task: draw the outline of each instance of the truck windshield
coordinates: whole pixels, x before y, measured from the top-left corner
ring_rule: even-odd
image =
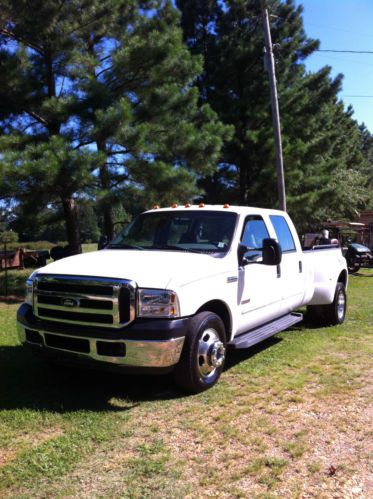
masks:
[[[165,250],[186,251],[205,253],[224,253],[229,249],[235,228],[237,215],[229,212],[197,211],[190,211],[146,213],[140,215],[120,233],[119,233],[107,247],[111,249]]]

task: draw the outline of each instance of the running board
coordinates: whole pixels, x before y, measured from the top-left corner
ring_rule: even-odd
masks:
[[[278,333],[303,320],[303,314],[293,312],[255,329],[253,329],[234,338],[227,346],[233,349],[244,349],[252,346]]]

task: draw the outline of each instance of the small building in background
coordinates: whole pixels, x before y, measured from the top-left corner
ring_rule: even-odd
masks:
[[[356,222],[363,223],[365,227],[363,244],[364,244],[372,249],[373,249],[373,210],[368,210],[361,212],[357,218],[356,217]]]

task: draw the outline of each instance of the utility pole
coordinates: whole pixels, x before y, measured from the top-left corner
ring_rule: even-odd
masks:
[[[268,11],[266,7],[266,0],[261,0],[262,13],[264,33],[265,43],[265,66],[269,76],[271,102],[272,114],[274,133],[275,147],[276,165],[277,177],[278,193],[280,209],[286,211],[286,199],[283,160],[280,120],[275,70],[274,58],[273,53],[271,36]]]

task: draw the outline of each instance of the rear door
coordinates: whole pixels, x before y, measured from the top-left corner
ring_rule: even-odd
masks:
[[[288,221],[283,215],[269,215],[269,217],[275,231],[277,239],[281,246],[282,250],[282,261],[279,267],[279,271],[281,283],[282,302],[281,306],[281,310],[284,314],[292,311],[301,305],[303,299],[305,287],[305,280],[303,254],[300,247],[299,240],[296,234],[293,225],[291,231]]]

